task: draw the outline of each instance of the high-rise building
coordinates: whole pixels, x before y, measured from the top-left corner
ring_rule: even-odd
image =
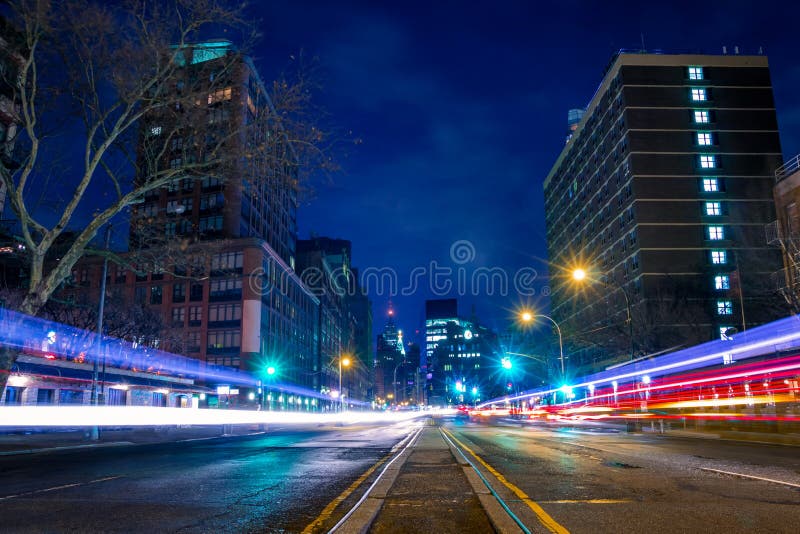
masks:
[[[405,364],[406,358],[405,348],[403,340],[402,330],[397,327],[394,321],[395,315],[393,308],[389,308],[387,313],[388,317],[383,330],[377,337],[375,368],[375,397],[396,403],[394,395],[396,388],[397,370]]]
[[[497,336],[490,330],[478,324],[476,319],[468,320],[458,317],[456,299],[426,300],[426,352],[424,373],[426,377],[426,402],[433,405],[471,403],[481,398],[486,398],[496,391],[497,383],[503,380],[500,370],[500,362],[496,354],[498,347]]]
[[[240,389],[241,402],[260,403],[269,408],[320,409],[330,401],[312,396],[284,395],[271,386],[288,383],[320,391],[319,338],[318,320],[320,300],[295,274],[297,165],[280,129],[268,118],[272,112],[267,91],[250,59],[238,53],[228,41],[213,41],[175,48],[176,71],[163,89],[184,97],[173,105],[146,114],[142,119],[137,150],[141,184],[175,168],[175,178],[164,187],[150,191],[133,210],[130,233],[131,261],[140,262],[136,273],[112,265],[109,278],[111,291],[125,292],[129,299],[147,304],[159,311],[170,328],[162,347],[212,364],[250,371],[263,379],[264,386],[256,391]],[[76,266],[76,277],[99,276],[99,261],[90,259]],[[212,168],[197,162],[220,161]]]
[[[765,283],[780,264],[779,254],[764,243],[763,226],[775,218],[772,197],[773,174],[782,159],[768,63],[765,56],[656,54],[620,52],[613,60],[574,133],[544,181],[547,239],[552,268],[552,315],[564,327],[568,345],[586,349],[570,355],[570,367],[590,366],[714,338],[732,327],[740,328],[776,319],[782,312],[778,297]],[[580,282],[570,276],[579,267],[589,275]]]
[[[771,245],[780,247],[783,258],[783,268],[772,275],[773,287],[777,289],[789,305],[794,313],[800,313],[800,154],[775,171],[774,197],[776,206],[777,219],[766,226],[767,241]]]

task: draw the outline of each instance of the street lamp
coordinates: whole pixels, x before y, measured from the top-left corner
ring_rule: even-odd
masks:
[[[343,367],[348,367],[352,361],[348,357],[344,356],[340,356],[339,361],[339,391],[340,411],[344,411],[344,396],[342,390],[342,377]]]
[[[633,331],[631,307],[630,299],[627,291],[623,286],[616,283],[611,284],[605,281],[597,279],[599,280],[593,280],[604,286],[613,290],[620,290],[624,297],[626,305],[626,312],[628,328],[629,341],[630,359],[634,360],[634,348]],[[572,271],[572,279],[578,282],[583,282],[588,277],[586,270],[581,268],[577,268]]]
[[[560,355],[559,356],[561,367],[562,380],[565,378],[565,366],[563,350],[563,339],[559,324],[549,316],[544,314],[534,314],[529,311],[523,311],[520,315],[520,319],[527,324],[531,323],[536,318],[543,318],[549,320],[555,327],[558,334]]]

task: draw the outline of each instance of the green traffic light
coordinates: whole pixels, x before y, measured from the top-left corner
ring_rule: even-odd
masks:
[[[276,372],[276,370],[274,366],[268,366],[266,370],[267,374],[271,376],[272,374],[273,376]]]

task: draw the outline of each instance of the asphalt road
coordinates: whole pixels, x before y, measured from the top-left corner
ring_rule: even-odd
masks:
[[[0,532],[298,532],[314,520],[327,505],[411,431],[413,422],[390,426],[272,429],[267,434],[244,438],[229,438],[129,447],[107,447],[98,449],[0,457]]]
[[[454,435],[546,511],[558,523],[571,533],[626,532],[710,532],[800,532],[800,449],[793,447],[712,440],[662,437],[658,435],[627,434],[607,431],[573,430],[528,425],[463,423],[458,421],[445,425]],[[531,508],[505,488],[500,491],[514,512],[535,531],[544,531]],[[797,485],[796,487],[721,473],[717,471],[771,479]]]

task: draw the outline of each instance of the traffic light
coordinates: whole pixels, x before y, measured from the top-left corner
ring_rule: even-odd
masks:
[[[508,370],[512,369],[513,365],[512,361],[507,357],[503,357],[501,360],[501,364],[503,368]]]
[[[511,390],[512,388],[512,383],[510,382],[508,382],[506,386],[508,390]]]
[[[266,368],[266,372],[268,376],[272,376],[276,374],[276,368],[273,366],[271,365]]]

